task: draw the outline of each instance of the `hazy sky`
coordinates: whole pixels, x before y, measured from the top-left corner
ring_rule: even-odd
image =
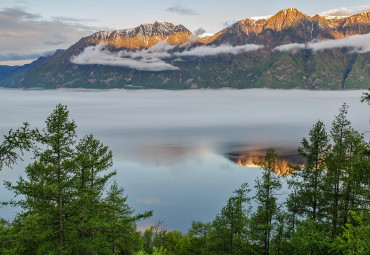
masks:
[[[23,63],[37,57],[46,52],[61,48],[67,48],[81,38],[100,30],[128,28],[137,26],[142,23],[152,23],[157,20],[167,21],[177,24],[182,24],[192,31],[201,27],[210,33],[214,33],[238,20],[249,17],[262,16],[273,14],[282,9],[294,7],[309,15],[324,13],[339,15],[349,15],[370,9],[370,1],[358,0],[347,1],[343,0],[313,0],[309,1],[275,0],[256,1],[242,0],[219,1],[215,0],[189,0],[185,1],[161,0],[138,0],[134,1],[120,0],[107,0],[103,1],[91,0],[67,0],[61,1],[39,0],[14,0],[10,1],[0,0],[0,64],[9,63]]]

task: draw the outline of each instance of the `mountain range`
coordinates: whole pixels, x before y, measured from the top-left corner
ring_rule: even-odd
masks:
[[[355,89],[368,88],[370,83],[370,11],[346,17],[319,16],[309,16],[293,8],[283,10],[272,16],[252,18],[241,20],[211,36],[203,35],[198,31],[193,33],[183,26],[161,21],[141,25],[135,28],[100,32],[83,38],[66,50],[59,50],[51,55],[42,57],[28,65],[17,67],[0,66],[0,87],[29,88],[37,87],[48,88],[70,87],[91,88],[151,88],[176,89],[232,87],[237,88],[292,88],[315,89]]]

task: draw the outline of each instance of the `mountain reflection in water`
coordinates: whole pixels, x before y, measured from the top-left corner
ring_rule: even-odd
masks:
[[[274,171],[276,174],[283,175],[289,175],[293,171],[293,167],[297,165],[302,165],[304,162],[302,158],[298,156],[296,152],[292,149],[275,149],[278,154],[277,167]],[[241,166],[248,167],[255,167],[260,168],[260,163],[264,160],[266,149],[262,149],[260,150],[256,150],[235,152],[229,153],[225,155],[228,159],[237,164]]]
[[[226,203],[232,192],[245,182],[253,189],[257,177],[261,176],[262,171],[258,167],[246,168],[240,165],[252,166],[263,159],[267,148],[274,148],[279,155],[280,174],[284,173],[288,161],[297,164],[302,163],[296,155],[300,141],[307,135],[311,126],[319,119],[323,121],[328,129],[341,104],[345,102],[350,106],[348,116],[354,128],[363,134],[369,129],[368,116],[368,105],[359,102],[363,91],[314,91],[292,90],[196,90],[192,91],[132,90],[40,90],[36,91],[0,89],[0,134],[5,134],[12,128],[17,128],[22,122],[27,121],[34,127],[44,128],[45,120],[59,102],[68,105],[72,118],[76,121],[79,138],[91,133],[111,149],[114,155],[114,164],[111,170],[117,170],[117,175],[113,178],[124,188],[130,205],[138,212],[153,210],[155,215],[146,222],[139,222],[140,227],[149,226],[161,218],[169,228],[185,231],[190,227],[192,220],[211,221]],[[32,159],[26,158],[24,162],[20,162],[11,169],[3,169],[0,173],[0,180],[16,181],[19,176],[24,176],[24,169]],[[0,217],[13,217],[18,209],[7,207],[0,207]],[[0,201],[9,201],[14,196],[4,187],[0,185]]]

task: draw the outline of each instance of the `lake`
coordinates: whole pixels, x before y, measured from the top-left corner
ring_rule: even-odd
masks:
[[[369,130],[370,109],[368,105],[359,101],[363,91],[321,91],[253,89],[247,90],[233,90],[229,89],[173,91],[153,90],[24,90],[0,89],[0,134],[6,134],[10,128],[16,128],[23,122],[28,121],[32,127],[44,128],[44,122],[57,103],[67,104],[72,118],[76,120],[79,136],[92,133],[113,151],[115,162],[113,167],[118,173],[115,178],[119,184],[124,187],[129,203],[138,212],[154,210],[154,217],[138,224],[141,229],[153,224],[161,218],[169,229],[177,229],[185,232],[190,226],[192,220],[211,221],[225,204],[231,193],[245,181],[253,188],[254,181],[261,172],[257,167],[246,167],[236,164],[240,159],[253,159],[262,157],[266,148],[272,147],[277,150],[283,159],[299,163],[300,159],[296,157],[296,150],[303,137],[307,135],[311,126],[319,119],[323,121],[328,129],[343,101],[350,106],[348,116],[354,128],[363,133]],[[11,169],[4,169],[0,174],[0,180],[16,180],[22,173],[26,163],[22,162]],[[9,218],[17,211],[13,208],[4,207],[0,209],[0,216]],[[13,195],[0,186],[0,199],[5,201]]]

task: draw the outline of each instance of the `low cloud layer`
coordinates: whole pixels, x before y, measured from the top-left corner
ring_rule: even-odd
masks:
[[[84,21],[65,17],[56,17],[45,20],[42,16],[26,11],[21,8],[4,8],[0,10],[0,58],[1,64],[8,64],[3,61],[26,60],[30,60],[38,58],[48,51],[54,50],[57,48],[61,49],[66,48],[77,41],[83,36],[88,35],[99,29],[82,25]]]
[[[254,51],[264,47],[262,45],[248,44],[247,45],[235,46],[228,45],[212,46],[201,46],[189,49],[182,52],[176,53],[175,55],[180,57],[183,56],[196,56],[200,57],[211,56],[228,53],[229,54],[233,54],[235,55],[240,54],[245,52]]]
[[[143,50],[132,52],[125,50],[120,51],[116,52],[112,52],[108,50],[103,42],[95,46],[90,46],[84,49],[82,53],[77,56],[72,57],[71,62],[77,64],[95,64],[115,66],[122,66],[132,68],[137,70],[150,71],[178,70],[178,68],[170,64],[165,62],[163,59],[169,58],[171,55],[167,51],[171,49],[172,46],[167,45],[160,43],[146,50]]]
[[[90,46],[84,49],[84,51],[78,55],[71,58],[71,62],[77,64],[95,64],[115,66],[121,66],[144,71],[155,71],[178,70],[179,68],[167,62],[171,58],[176,57],[181,59],[181,57],[194,56],[198,57],[213,56],[221,54],[240,54],[245,52],[257,50],[264,46],[251,44],[239,46],[224,45],[218,46],[201,46],[178,52],[172,53],[171,51],[176,47],[163,42],[156,43],[156,45],[150,48],[137,51],[130,51],[124,50],[116,52],[111,52],[103,42],[95,46]]]
[[[363,35],[357,35],[346,37],[348,38],[333,40],[328,40],[317,42],[312,42],[305,44],[300,44],[296,43],[283,45],[276,47],[275,50],[282,51],[294,51],[304,49],[309,49],[315,51],[319,51],[328,49],[341,48],[349,48],[358,53],[363,53],[370,52],[370,33]]]
[[[322,12],[320,15],[333,16],[351,16],[362,12],[369,11],[370,9],[370,5],[364,5],[366,6],[350,7],[343,7],[338,9],[334,9]]]

